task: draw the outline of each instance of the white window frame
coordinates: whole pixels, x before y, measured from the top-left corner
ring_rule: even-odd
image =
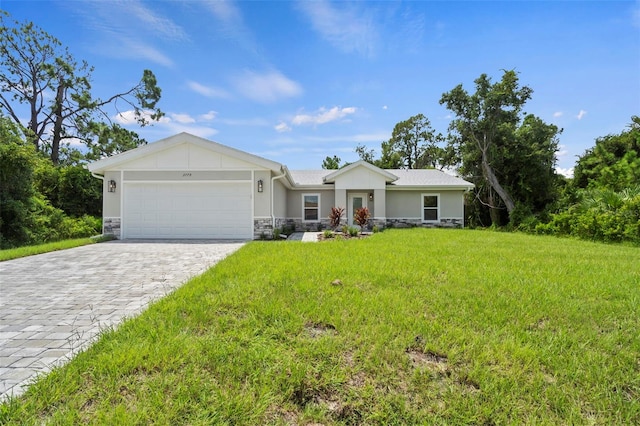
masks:
[[[440,212],[441,205],[440,198],[440,193],[421,193],[420,204],[421,208],[420,215],[422,223],[439,223],[441,215]],[[432,197],[436,197],[437,203],[436,208],[428,208],[436,211],[437,216],[435,220],[426,220],[424,213],[425,212],[424,199],[426,196]]]
[[[302,196],[302,221],[305,222],[319,222],[320,220],[321,202],[321,198],[320,193],[303,193]],[[313,208],[309,208],[305,207],[305,197],[307,197],[308,196],[313,196],[317,197],[318,202],[317,205],[317,219],[313,220],[307,220],[306,217],[305,210],[310,209],[315,209]]]

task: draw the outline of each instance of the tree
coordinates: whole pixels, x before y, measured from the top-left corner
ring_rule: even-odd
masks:
[[[331,170],[340,168],[341,159],[335,155],[332,157],[327,156],[323,161],[322,165],[322,169]]]
[[[579,188],[605,188],[615,191],[620,191],[640,182],[640,117],[633,116],[629,129],[618,134],[608,135],[597,139],[594,147],[586,151],[578,160],[575,166],[573,184]]]
[[[94,98],[91,94],[91,76],[93,69],[85,61],[77,62],[68,50],[62,46],[61,42],[32,23],[14,22],[12,27],[4,21],[8,14],[1,12],[0,20],[0,112],[4,112],[16,123],[21,126],[21,108],[28,108],[28,122],[24,129],[25,136],[37,149],[47,151],[54,165],[59,163],[61,146],[68,139],[79,139],[88,145],[101,143],[101,133],[96,134],[96,123],[103,119],[112,124],[104,107],[112,105],[118,109],[118,102],[133,108],[135,119],[139,125],[143,126],[162,117],[163,113],[156,107],[161,95],[155,76],[150,70],[144,70],[141,80],[131,88],[115,94],[106,99]],[[128,131],[114,127],[113,133],[118,135],[110,142],[121,142]],[[140,142],[136,137],[119,147],[109,147],[110,152],[125,150],[130,147],[131,141]]]
[[[376,159],[374,150],[370,149],[363,145],[359,145],[355,148],[355,152],[359,155],[360,159],[378,167],[384,169],[397,169],[402,167],[402,159],[398,153],[390,149],[390,141],[383,141],[381,145],[382,151],[381,159]]]
[[[397,123],[393,129],[392,136],[386,145],[383,144],[383,151],[392,152],[397,152],[402,161],[403,167],[409,169],[435,168],[440,166],[442,169],[442,162],[441,160],[444,156],[444,149],[438,146],[438,143],[443,142],[443,138],[441,134],[436,134],[430,123],[429,119],[422,114],[417,114],[404,121]]]
[[[33,146],[23,141],[20,134],[20,130],[7,118],[0,115],[0,247],[3,248],[26,243],[29,239],[29,229],[32,223],[30,212],[35,191],[33,185],[33,172],[37,160],[37,156]]]
[[[526,86],[520,87],[517,72],[505,70],[500,81],[495,83],[484,73],[475,81],[476,93],[470,94],[459,85],[449,92],[443,94],[439,101],[456,115],[449,127],[449,147],[454,155],[461,174],[476,184],[476,200],[489,209],[492,223],[501,224],[505,220],[499,212],[505,209],[510,219],[517,205],[532,211],[540,208],[529,197],[528,192],[535,191],[537,196],[549,191],[556,181],[555,166],[557,146],[557,136],[561,131],[556,126],[548,125],[533,115],[522,116],[522,107],[531,97],[532,89]],[[536,187],[540,181],[544,181],[543,187]]]
[[[355,149],[355,151],[358,155],[360,159],[371,164],[375,164],[376,162],[374,155],[375,155],[374,150],[372,149],[368,149],[366,146],[358,144]]]

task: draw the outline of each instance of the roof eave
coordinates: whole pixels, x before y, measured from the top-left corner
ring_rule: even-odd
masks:
[[[92,162],[87,165],[89,171],[95,173],[103,173],[108,170],[115,168],[119,165],[165,149],[185,143],[193,143],[209,149],[213,144],[220,153],[241,159],[241,160],[252,163],[262,168],[270,170],[277,173],[282,171],[284,165],[237,149],[184,132],[178,134],[112,156]]]

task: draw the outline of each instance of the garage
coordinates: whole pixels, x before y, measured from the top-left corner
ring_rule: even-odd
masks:
[[[125,182],[123,198],[122,237],[136,239],[250,239],[253,235],[252,199],[251,201],[252,188],[250,182],[168,182]]]

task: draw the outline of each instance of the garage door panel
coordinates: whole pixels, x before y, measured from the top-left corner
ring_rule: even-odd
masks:
[[[228,239],[251,238],[253,225],[252,220],[251,183],[236,183],[222,182],[200,183],[146,183],[125,183],[124,197],[123,238],[223,238]]]

